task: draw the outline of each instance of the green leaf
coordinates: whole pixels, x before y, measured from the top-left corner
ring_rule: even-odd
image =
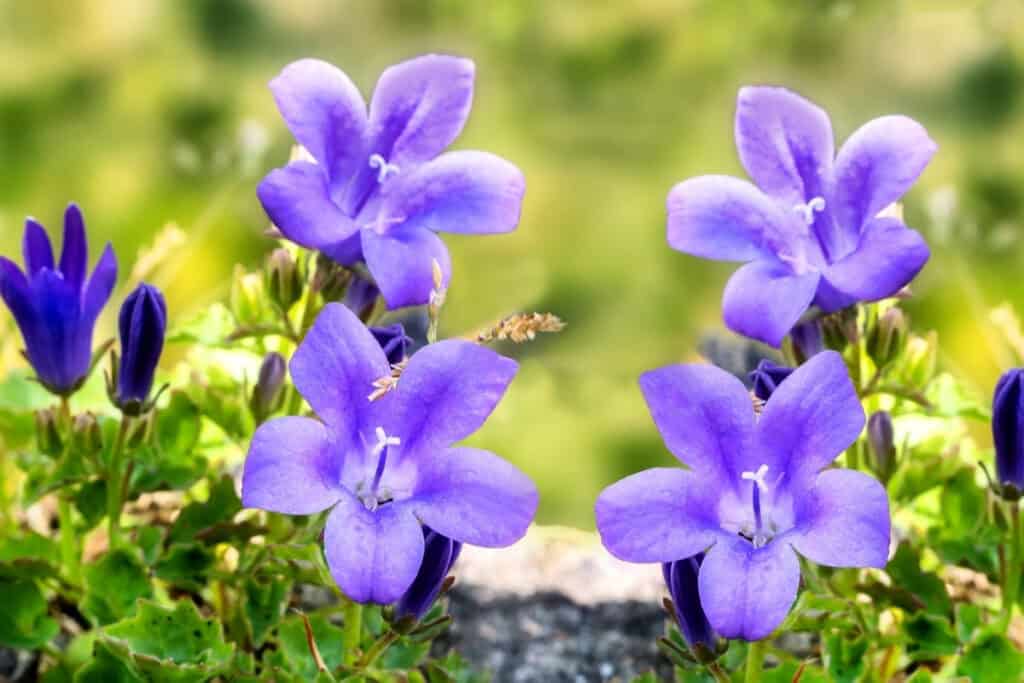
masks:
[[[990,633],[969,646],[960,659],[957,668],[957,673],[966,676],[972,681],[1018,681],[1024,673],[1024,655],[1003,635],[996,633]]]
[[[94,645],[93,652],[93,658],[78,671],[74,679],[74,683],[145,683],[143,679],[136,668],[132,664],[126,647],[122,644],[101,639],[97,639]]]
[[[187,342],[199,344],[203,346],[218,346],[226,343],[229,337],[236,327],[236,323],[234,317],[227,307],[220,303],[215,303],[196,316],[168,332],[167,341],[171,343],[182,342]]]
[[[128,455],[135,464],[131,485],[133,494],[163,489],[186,489],[199,480],[208,469],[207,459],[196,452],[199,441],[201,426],[201,418],[198,406],[182,392],[173,391],[168,406],[156,411],[153,441]]]
[[[102,477],[80,484],[73,497],[75,506],[85,521],[86,529],[93,529],[106,515],[106,502],[107,491],[106,482]]]
[[[59,576],[59,549],[54,541],[33,532],[0,539],[0,578],[34,580]]]
[[[86,567],[84,571],[86,590],[81,606],[83,613],[95,623],[101,625],[109,624],[135,613],[137,599],[152,597],[152,589],[146,568],[137,554],[125,549],[118,549],[107,554],[93,564]]]
[[[837,683],[852,683],[859,679],[865,668],[865,661],[864,656],[868,648],[868,644],[864,637],[849,639],[839,632],[825,636],[824,641],[824,662],[829,673]]]
[[[981,608],[975,605],[967,604],[957,604],[955,614],[956,629],[959,640],[963,643],[967,643],[973,638],[974,634],[982,625],[983,620]]]
[[[212,550],[204,546],[192,543],[188,544],[176,543],[171,546],[167,552],[155,565],[154,572],[157,577],[175,586],[189,590],[199,591],[206,582],[206,574],[214,563],[214,554]]]
[[[631,683],[659,683],[657,677],[653,671],[650,671],[635,677],[631,679]]]
[[[0,645],[28,649],[36,649],[53,639],[59,631],[58,623],[47,615],[47,604],[38,586],[33,581],[2,579],[0,583],[0,596],[4,596],[0,603]]]
[[[950,614],[952,609],[951,602],[943,582],[938,576],[921,570],[919,557],[908,543],[901,543],[886,569],[898,591],[906,594],[909,599],[901,605],[909,611],[924,609],[937,614]]]
[[[262,582],[251,578],[247,580],[244,587],[245,593],[244,610],[253,644],[257,647],[261,645],[274,627],[283,619],[288,603],[292,582],[276,577],[270,581]]]
[[[145,563],[149,565],[153,565],[158,561],[164,534],[162,527],[146,525],[138,527],[135,531],[135,544],[140,550]]]
[[[968,391],[966,387],[950,374],[944,373],[930,382],[925,393],[926,397],[933,407],[933,414],[945,417],[964,417],[988,422],[991,418],[990,411],[985,403]]]
[[[281,653],[290,671],[300,675],[303,680],[310,680],[317,675],[318,670],[307,643],[302,617],[295,616],[283,621],[278,630],[278,641]],[[342,664],[344,651],[343,631],[329,622],[322,615],[314,614],[308,617],[320,654],[329,670],[335,670]]]
[[[229,475],[224,475],[212,484],[209,496],[206,501],[189,503],[181,512],[171,529],[169,535],[170,542],[190,542],[200,533],[222,522],[228,521],[241,510],[241,502],[236,493],[233,479]]]
[[[430,641],[422,642],[415,642],[403,638],[390,646],[381,657],[380,664],[383,669],[403,671],[416,668],[428,654],[430,649]]]
[[[153,602],[144,600],[139,602],[138,616],[120,621],[106,629],[107,637],[127,648],[121,651],[120,657],[138,670],[146,681],[205,681],[228,670],[234,653],[234,646],[225,641],[222,627],[217,620],[201,616],[192,601],[185,600],[177,602],[173,608],[163,607]]]
[[[961,470],[953,477],[945,482],[940,495],[940,507],[945,526],[945,533],[968,534],[985,521],[986,498],[984,489],[977,483],[975,475],[976,468],[968,467]]]
[[[908,639],[906,650],[908,655],[912,661],[928,661],[955,654],[959,646],[959,642],[948,619],[932,614],[918,613],[907,621],[904,628]]]

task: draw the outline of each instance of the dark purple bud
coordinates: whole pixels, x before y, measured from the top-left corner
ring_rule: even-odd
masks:
[[[357,275],[351,280],[345,293],[344,304],[359,317],[364,320],[374,307],[381,292],[374,282]]]
[[[894,430],[891,415],[886,411],[877,411],[870,416],[867,425],[867,433],[868,441],[874,460],[875,473],[883,483],[887,482],[895,469],[896,461],[896,449],[894,441]]]
[[[397,619],[412,617],[418,621],[426,615],[437,598],[448,574],[460,553],[462,544],[444,536],[425,526],[423,528],[425,548],[421,566],[413,582],[404,594],[395,605],[395,615]]]
[[[64,396],[70,395],[85,381],[92,364],[92,340],[95,321],[110,297],[117,275],[116,258],[110,246],[106,247],[93,272],[88,276],[88,252],[84,221],[78,205],[70,204],[65,212],[63,247],[59,262],[55,262],[52,246],[44,228],[33,219],[27,219],[23,243],[25,272],[8,259],[0,257],[0,296],[11,311],[21,332],[26,357],[32,366],[40,383],[53,393]]]
[[[763,401],[767,401],[778,386],[784,380],[793,372],[795,368],[779,365],[769,360],[765,359],[760,361],[756,369],[749,374],[755,396]]]
[[[405,333],[404,326],[400,323],[396,323],[381,327],[370,327],[369,329],[384,351],[389,363],[396,364],[402,361],[407,357],[409,348],[414,341]]]
[[[693,649],[702,646],[710,652],[714,651],[717,637],[707,618],[701,605],[698,590],[698,578],[699,570],[704,558],[704,552],[690,557],[662,565],[663,575],[675,609],[675,616],[681,632],[688,645]]]
[[[1024,490],[1024,369],[1018,368],[1006,372],[1000,379],[995,389],[992,413],[992,428],[996,457],[996,471],[999,485],[1014,497],[1018,493]]]
[[[162,294],[156,287],[142,283],[124,300],[119,317],[119,330],[122,352],[117,377],[116,403],[125,413],[136,414],[143,412],[152,387],[155,372],[163,347],[167,321],[166,303]]]
[[[257,382],[253,389],[250,401],[250,406],[257,420],[261,422],[280,407],[283,397],[283,388],[287,370],[285,358],[279,353],[271,352],[265,356],[260,368]]]
[[[825,349],[824,338],[820,322],[816,319],[795,325],[791,332],[790,337],[798,364],[802,364]]]

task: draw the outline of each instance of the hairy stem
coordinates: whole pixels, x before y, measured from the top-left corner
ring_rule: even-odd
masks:
[[[361,642],[362,628],[362,605],[350,600],[343,608],[343,642],[345,647],[344,658],[344,664],[348,666],[354,666],[358,660],[359,646]]]

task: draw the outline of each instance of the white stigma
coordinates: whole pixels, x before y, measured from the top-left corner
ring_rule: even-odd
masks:
[[[792,207],[792,212],[800,213],[806,225],[813,225],[815,218],[814,213],[824,211],[826,204],[825,200],[822,196],[817,196],[804,203],[798,203]]]
[[[396,174],[400,172],[400,167],[395,164],[388,163],[381,154],[374,153],[368,158],[370,168],[378,169],[378,175],[377,177],[378,183],[383,183],[387,178],[389,174]]]
[[[759,488],[761,492],[766,492],[768,487],[765,481],[765,478],[769,469],[767,464],[761,464],[759,468],[755,472],[745,471],[741,473],[741,478],[744,480],[751,480]]]
[[[401,444],[401,441],[399,437],[391,436],[387,435],[383,428],[378,426],[375,430],[377,441],[373,448],[373,455],[378,455],[390,446],[397,446]]]

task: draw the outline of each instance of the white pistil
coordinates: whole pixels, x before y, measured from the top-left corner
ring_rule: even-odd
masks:
[[[769,468],[767,464],[762,464],[755,472],[745,471],[741,473],[741,478],[745,480],[753,481],[762,492],[766,492],[768,488],[765,479]]]
[[[817,196],[804,203],[798,203],[792,207],[793,212],[800,213],[806,225],[810,226],[814,223],[815,217],[815,212],[820,212],[824,210],[826,205],[825,199],[821,196]]]
[[[378,426],[375,430],[377,441],[372,450],[373,455],[376,456],[382,453],[387,448],[391,446],[397,446],[401,444],[401,441],[399,437],[391,436],[387,435],[383,428]]]
[[[378,175],[377,177],[378,183],[383,183],[391,173],[396,174],[400,172],[400,167],[395,164],[388,163],[381,154],[373,153],[369,158],[368,162],[370,167],[378,170]]]

